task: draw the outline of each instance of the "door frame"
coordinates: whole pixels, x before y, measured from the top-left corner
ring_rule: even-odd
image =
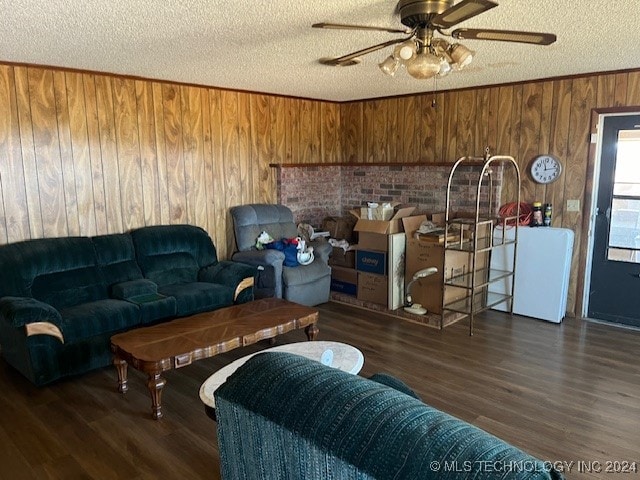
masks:
[[[591,138],[589,144],[589,151],[587,172],[589,173],[585,187],[583,218],[583,232],[587,232],[587,242],[583,260],[580,263],[579,279],[583,279],[581,302],[580,306],[577,310],[582,318],[588,318],[589,294],[590,290],[592,261],[595,237],[595,225],[602,151],[604,122],[607,117],[640,115],[640,107],[618,107],[620,108],[593,109],[591,119]]]

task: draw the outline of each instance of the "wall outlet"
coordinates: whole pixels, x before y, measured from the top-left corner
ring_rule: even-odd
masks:
[[[580,210],[580,200],[576,199],[569,199],[571,200],[567,200],[567,209],[566,207],[567,212],[579,212]]]

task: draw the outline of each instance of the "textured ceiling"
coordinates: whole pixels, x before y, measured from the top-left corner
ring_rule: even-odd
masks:
[[[105,72],[228,88],[336,101],[343,101],[433,91],[435,82],[415,80],[401,69],[393,78],[382,74],[376,65],[391,52],[387,49],[362,57],[362,64],[351,67],[328,67],[316,62],[319,57],[337,56],[397,37],[392,34],[374,32],[312,29],[311,25],[319,21],[401,27],[394,0],[101,0],[0,0],[0,61],[47,65]],[[438,90],[505,83],[542,78],[640,67],[640,11],[635,0],[613,0],[605,3],[588,0],[501,0],[499,6],[459,25],[463,27],[540,31],[558,34],[558,42],[547,47],[497,42],[467,40],[461,42],[478,53],[468,70],[456,72],[438,81]]]

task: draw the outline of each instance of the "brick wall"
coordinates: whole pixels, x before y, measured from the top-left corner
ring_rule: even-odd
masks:
[[[292,211],[297,223],[303,222],[316,226],[320,226],[323,218],[327,216],[340,216],[342,211],[342,189],[341,166],[313,166],[279,167],[277,173],[278,203],[288,206]]]
[[[446,188],[451,166],[431,165],[385,165],[315,166],[287,166],[278,168],[278,198],[280,203],[292,209],[297,222],[303,221],[318,227],[325,216],[346,215],[350,209],[364,205],[369,201],[376,202],[396,202],[417,206],[416,213],[444,212],[446,204]],[[479,168],[465,166],[458,169],[452,183],[451,194],[451,209],[456,212],[472,212],[475,208],[475,196],[479,172]],[[494,199],[499,199],[502,185],[502,167],[493,168],[493,191]],[[489,188],[482,188],[481,204],[486,210],[488,203]],[[494,201],[494,210],[499,206],[499,202]]]

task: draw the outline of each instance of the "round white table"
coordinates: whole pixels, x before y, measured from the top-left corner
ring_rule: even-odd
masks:
[[[214,373],[202,384],[199,395],[208,414],[214,413],[209,409],[215,409],[214,393],[228,378],[232,374],[251,357],[259,353],[272,352],[285,352],[295,354],[315,360],[329,366],[355,375],[360,371],[364,363],[364,355],[356,348],[347,344],[328,341],[308,341],[281,345],[263,350],[238,359]]]

